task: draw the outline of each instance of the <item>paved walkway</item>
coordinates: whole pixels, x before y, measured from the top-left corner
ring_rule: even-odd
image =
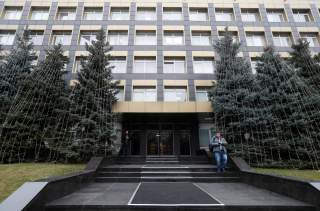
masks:
[[[200,189],[196,189],[202,191],[202,194],[196,194],[202,198],[204,194],[215,199],[226,206],[242,205],[253,206],[306,206],[307,204],[267,190],[258,188],[242,183],[189,183]],[[49,205],[59,206],[70,205],[80,206],[83,205],[99,205],[103,206],[112,205],[127,205],[134,200],[136,194],[139,190],[140,183],[92,183],[87,186],[71,194],[50,203]],[[169,202],[162,201],[165,204],[174,204],[172,198]],[[171,191],[169,186],[166,182],[167,191]],[[144,197],[140,193],[139,198]],[[212,203],[213,207],[218,203]],[[161,191],[164,195],[166,190]],[[171,186],[171,188],[178,188],[174,186]],[[181,199],[181,195],[176,197]],[[148,195],[148,192],[144,193]]]

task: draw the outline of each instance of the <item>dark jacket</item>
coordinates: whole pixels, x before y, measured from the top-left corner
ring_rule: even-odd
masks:
[[[213,146],[213,152],[217,152],[224,151],[226,154],[227,152],[227,150],[225,146],[227,145],[227,143],[225,139],[221,137],[220,139],[220,143],[219,140],[216,136],[213,136],[211,139],[210,144],[214,145]]]

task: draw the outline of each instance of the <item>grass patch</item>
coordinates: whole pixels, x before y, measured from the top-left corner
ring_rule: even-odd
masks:
[[[0,202],[3,200],[13,192],[25,182],[32,181],[48,177],[64,175],[65,174],[78,171],[84,169],[84,165],[80,164],[60,164],[38,163],[24,163],[20,164],[0,164]]]
[[[281,169],[263,168],[255,168],[255,170],[259,173],[264,173],[277,175],[284,176],[294,177],[299,179],[314,180],[320,180],[320,171],[318,170],[304,170],[286,169]]]

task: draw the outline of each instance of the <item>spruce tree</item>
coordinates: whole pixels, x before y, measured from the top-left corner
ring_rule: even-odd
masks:
[[[252,123],[249,118],[252,114],[248,101],[254,87],[254,79],[249,62],[242,58],[237,56],[239,52],[240,44],[233,41],[231,33],[226,29],[224,37],[216,43],[215,42],[214,48],[218,55],[219,59],[216,63],[216,69],[215,71],[216,81],[213,85],[213,89],[209,93],[209,97],[214,111],[215,123],[217,129],[223,133],[234,153],[246,157],[251,153],[243,148],[246,144],[244,138],[244,134],[251,131]]]
[[[29,31],[25,30],[22,36],[17,38],[17,43],[12,50],[8,55],[4,57],[4,61],[1,63],[0,74],[0,126],[4,123],[6,116],[7,112],[8,112],[14,97],[17,93],[18,90],[21,83],[32,70],[33,68],[32,63],[32,59],[33,61],[35,55],[33,51],[33,45],[30,41]]]
[[[306,83],[310,86],[309,88],[314,90],[309,90],[318,93],[320,93],[320,65],[318,64],[317,63],[316,59],[312,57],[311,52],[309,48],[309,44],[306,40],[299,39],[297,44],[293,44],[292,46],[293,50],[290,54],[291,56],[289,60],[291,64],[293,64],[297,70],[300,77],[305,80]]]
[[[256,124],[261,124],[263,129],[262,132],[263,134],[261,142],[266,145],[267,154],[264,160],[264,165],[288,165],[294,166],[309,165],[300,162],[310,160],[313,152],[311,147],[315,145],[309,141],[308,131],[308,120],[303,111],[302,103],[304,92],[307,88],[305,84],[298,76],[293,67],[287,64],[279,55],[275,53],[273,47],[267,47],[256,67],[257,74],[256,77],[258,88],[257,97],[259,95],[258,106],[261,110],[257,114],[264,117]]]
[[[50,147],[53,150],[57,144],[59,135],[56,131],[59,119],[62,119],[61,115],[66,115],[68,106],[68,102],[67,98],[68,92],[66,84],[63,78],[65,73],[64,67],[68,60],[63,54],[62,46],[59,45],[47,50],[45,60],[40,62],[35,68],[31,74],[27,76],[22,83],[9,111],[7,119],[3,125],[4,133],[5,148],[2,151],[1,157],[2,161],[12,162],[28,160],[34,160],[36,161],[46,159],[49,154]]]
[[[111,47],[109,45],[106,41],[105,31],[101,30],[97,33],[97,39],[90,44],[92,45],[86,45],[86,49],[89,53],[89,55],[86,59],[86,61],[81,61],[82,68],[78,74],[78,82],[75,86],[73,99],[74,105],[74,114],[78,116],[77,120],[74,127],[75,135],[68,154],[69,159],[76,159],[86,160],[93,156],[110,149],[112,145],[111,138],[114,130],[113,126],[114,116],[112,112],[112,105],[116,102],[116,98],[118,81],[114,81],[111,71],[113,67],[109,65]]]

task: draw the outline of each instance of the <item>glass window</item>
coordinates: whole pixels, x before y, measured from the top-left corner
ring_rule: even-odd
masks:
[[[265,46],[266,43],[264,33],[256,32],[247,32],[246,35],[247,45],[250,46]]]
[[[33,20],[47,20],[49,15],[49,8],[45,7],[44,8],[40,7],[34,7],[36,8],[31,8],[31,12],[30,19]]]
[[[163,72],[166,73],[185,73],[185,58],[183,57],[164,57],[164,61]]]
[[[75,20],[76,12],[76,8],[58,8],[57,19],[58,20]]]
[[[30,35],[31,41],[33,44],[34,45],[40,45],[42,44],[44,31],[40,30],[33,30],[35,31],[30,31]]]
[[[205,57],[194,57],[193,64],[193,69],[194,73],[200,73],[213,74],[214,72],[214,60],[213,58]]]
[[[156,9],[152,7],[138,7],[137,10],[136,16],[136,20],[144,20],[149,21],[156,20]]]
[[[233,9],[218,9],[220,8],[216,9],[216,21],[233,21],[234,19]]]
[[[120,87],[118,87],[118,93],[116,95],[117,100],[120,101],[124,101],[124,87],[122,86]]]
[[[0,44],[3,45],[12,45],[14,41],[15,35],[15,31],[7,31],[3,30],[1,31],[0,32]]]
[[[110,19],[113,20],[129,20],[129,8],[125,7],[124,8],[120,7],[115,7],[117,8],[111,8]]]
[[[75,64],[74,63],[74,68],[72,69],[72,73],[76,73],[80,72],[82,68],[81,61],[84,60],[85,62],[86,58],[84,57],[76,57]]]
[[[208,31],[193,31],[192,34],[192,45],[211,45],[211,41],[210,36],[211,38],[211,33]]]
[[[184,44],[184,40],[183,33],[182,31],[164,31],[164,45],[182,45]]]
[[[86,20],[102,20],[103,18],[103,9],[101,8],[91,8],[86,7],[85,9],[84,7],[83,19]]]
[[[293,15],[295,22],[309,22],[313,21],[313,20],[310,10],[306,10],[294,9],[293,11]]]
[[[56,45],[60,44],[65,45],[70,45],[71,43],[71,31],[53,31],[52,35],[52,39],[51,44]]]
[[[241,15],[242,21],[247,22],[253,22],[260,21],[260,19],[259,10],[255,9],[241,9]]]
[[[135,44],[138,45],[156,45],[157,43],[156,35],[156,31],[146,31],[138,30],[136,31]]]
[[[284,11],[285,10],[280,9],[282,10],[267,10],[267,17],[269,22],[284,22],[286,21],[286,17]]]
[[[209,100],[208,93],[211,87],[196,87],[196,101],[201,102],[208,102]]]
[[[189,16],[191,21],[207,21],[208,19],[208,13],[206,8],[190,8],[189,11]]]
[[[115,31],[109,31],[108,36],[109,41],[110,45],[127,45],[128,43],[128,32],[126,31],[117,31],[113,30]]]
[[[181,102],[187,101],[187,91],[186,87],[165,87],[164,90],[164,101]]]
[[[275,46],[284,47],[290,47],[292,45],[292,41],[290,33],[274,32],[273,35],[274,44]]]
[[[81,31],[80,34],[80,43],[78,44],[83,45],[87,45],[85,44],[91,45],[92,41],[96,41],[97,32],[95,31]]]
[[[21,18],[22,12],[22,8],[20,7],[5,7],[5,12],[3,17],[4,19],[13,20],[19,20]]]
[[[231,33],[233,41],[234,42],[239,42],[238,34],[237,31],[229,31],[229,33]],[[225,35],[225,31],[220,31],[218,32],[219,36],[219,39],[222,39]]]
[[[317,32],[313,32],[315,33],[300,33],[301,38],[307,41],[308,43],[309,41],[309,46],[312,47],[320,47],[319,36]]]
[[[256,74],[256,69],[258,61],[258,58],[256,57],[252,57],[251,60],[251,65],[252,73],[255,74]]]
[[[110,66],[114,66],[113,70],[112,68],[112,73],[125,73],[126,71],[126,57],[122,56],[117,56],[119,57],[111,57],[109,61],[110,65]]]
[[[163,8],[163,20],[183,20],[182,9],[180,8],[174,8],[168,7],[170,8]]]
[[[133,72],[136,73],[155,73],[157,72],[156,57],[135,57],[134,63],[134,67]]]
[[[133,101],[140,101],[151,102],[155,102],[157,98],[156,88],[154,87],[133,87]]]

